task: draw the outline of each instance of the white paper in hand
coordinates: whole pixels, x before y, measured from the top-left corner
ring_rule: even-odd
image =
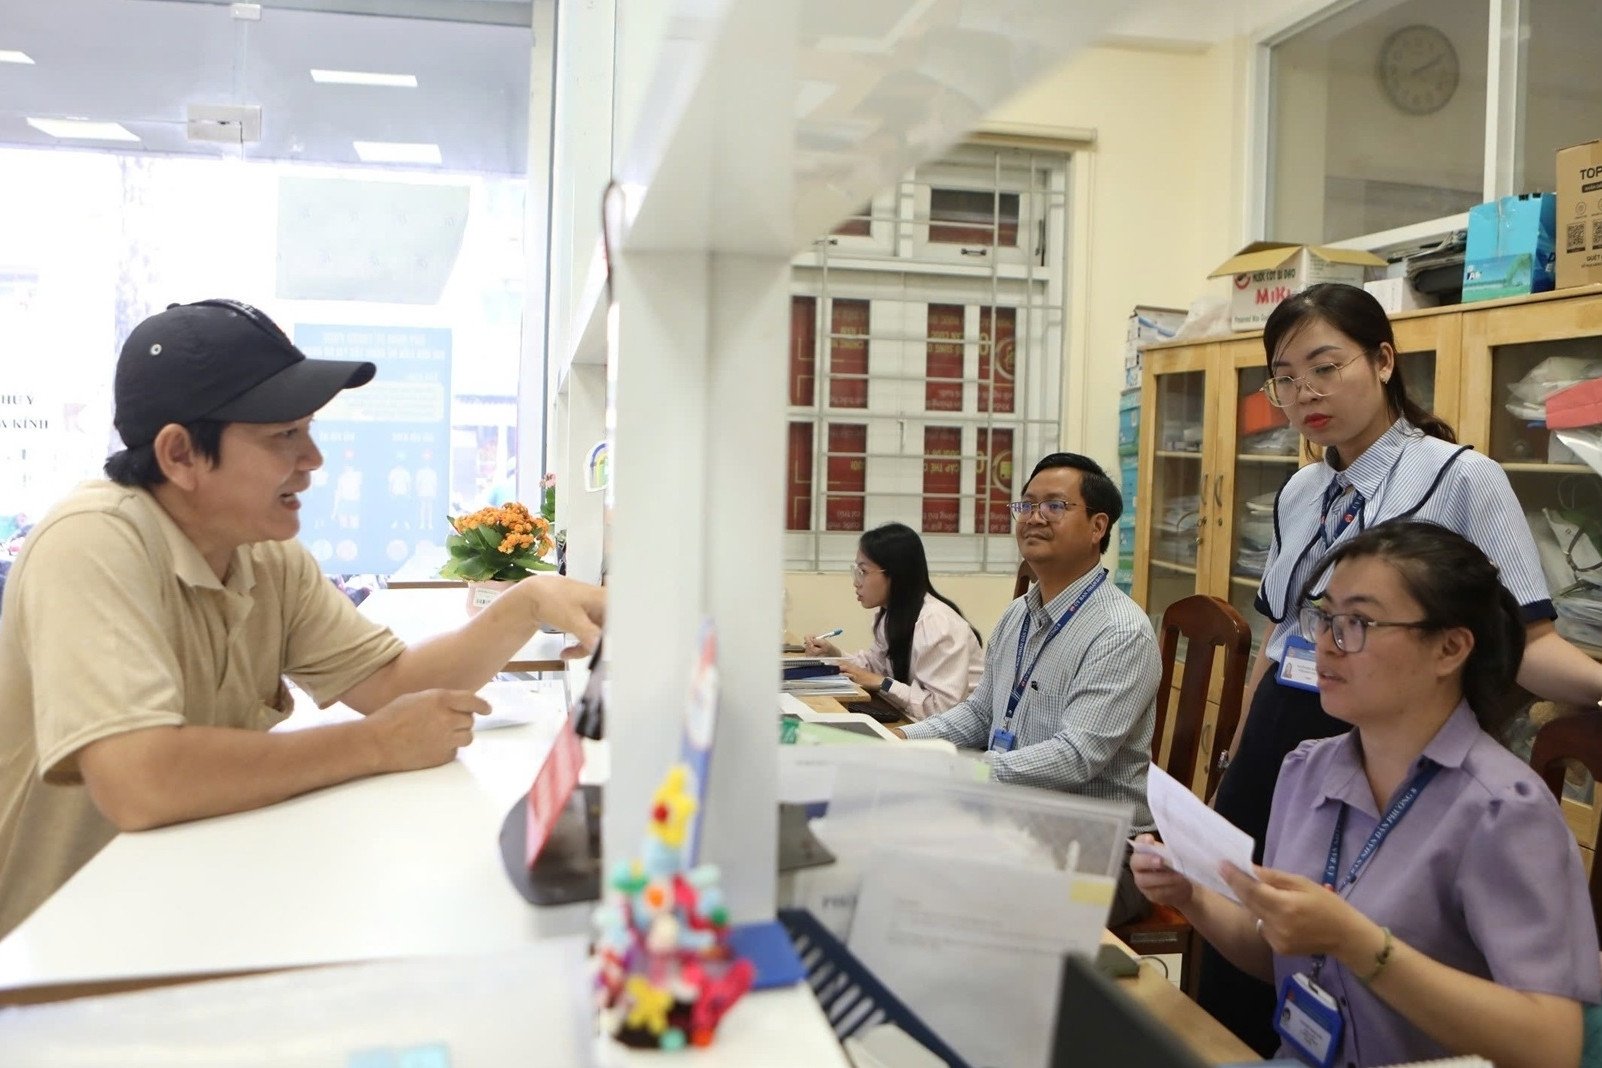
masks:
[[[474,717],[474,730],[486,730],[534,724],[552,730],[564,720],[566,714],[561,703],[559,690],[546,686],[511,680],[497,680],[487,684],[476,693],[491,704],[491,712]]]
[[[1252,875],[1253,839],[1210,808],[1188,789],[1153,763],[1148,770],[1148,803],[1163,841],[1159,847],[1137,846],[1137,850],[1160,856],[1169,867],[1196,883],[1207,887],[1238,903],[1238,898],[1217,873],[1225,861]]]

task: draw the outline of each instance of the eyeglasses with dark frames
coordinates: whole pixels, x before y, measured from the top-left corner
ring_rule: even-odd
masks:
[[[1300,611],[1298,619],[1301,634],[1310,641],[1316,642],[1324,633],[1329,632],[1337,649],[1345,653],[1359,653],[1365,648],[1368,632],[1375,628],[1435,629],[1437,625],[1429,620],[1404,622],[1371,620],[1353,613],[1329,613],[1314,605],[1306,605]]]

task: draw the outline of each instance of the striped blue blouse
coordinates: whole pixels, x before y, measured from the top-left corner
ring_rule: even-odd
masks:
[[[1459,533],[1479,546],[1501,571],[1501,581],[1522,606],[1527,621],[1556,618],[1534,541],[1522,509],[1500,464],[1469,448],[1430,437],[1400,418],[1344,471],[1336,471],[1326,460],[1300,468],[1279,491],[1274,507],[1274,536],[1254,607],[1275,623],[1267,645],[1270,660],[1280,661],[1287,637],[1297,629],[1297,596],[1321,559],[1332,548],[1385,521],[1409,518],[1434,522]],[[1353,521],[1342,527],[1339,521],[1351,504],[1354,490],[1364,499]]]

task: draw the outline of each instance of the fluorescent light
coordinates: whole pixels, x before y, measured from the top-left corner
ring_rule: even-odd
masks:
[[[324,84],[342,84],[393,87],[416,88],[418,84],[416,76],[411,74],[394,74],[371,72],[318,69],[310,69],[311,78],[316,82]]]
[[[29,125],[50,136],[62,139],[138,142],[140,138],[116,122],[105,122],[77,119],[51,119],[30,117],[25,120]]]
[[[356,141],[352,144],[361,161],[369,163],[405,163],[442,164],[442,156],[438,145],[431,143],[412,143]]]
[[[25,53],[17,50],[0,50],[0,63],[9,63],[33,65],[35,61]]]

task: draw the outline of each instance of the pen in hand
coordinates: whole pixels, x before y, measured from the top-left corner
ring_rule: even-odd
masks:
[[[804,651],[810,654],[832,656],[839,655],[839,650],[827,640],[844,634],[844,628],[835,628],[818,635],[806,638],[804,642]]]

